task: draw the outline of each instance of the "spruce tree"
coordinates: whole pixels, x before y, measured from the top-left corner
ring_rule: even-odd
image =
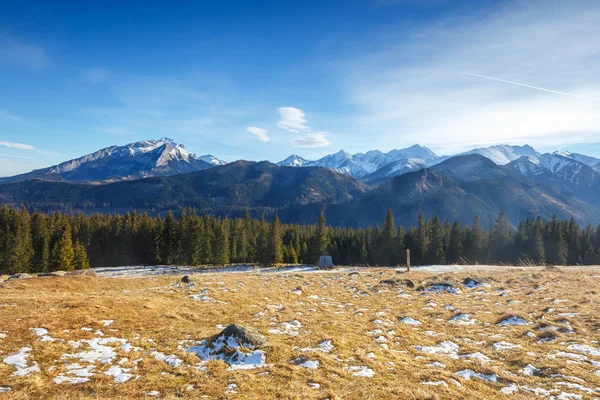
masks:
[[[411,257],[411,263],[415,265],[424,265],[427,261],[427,257],[429,245],[429,231],[428,225],[422,212],[418,215],[418,224],[415,237],[414,244],[415,248],[412,256]]]
[[[447,254],[447,262],[451,264],[457,263],[461,260],[463,249],[463,240],[461,227],[459,222],[455,221],[451,227],[448,245]]]
[[[81,270],[90,268],[90,266],[86,250],[84,245],[80,241],[76,241],[74,248],[74,269]]]
[[[67,271],[75,269],[74,259],[75,258],[71,234],[71,229],[68,221],[58,242],[57,241],[53,250],[53,261],[52,270],[63,270]]]
[[[490,232],[490,237],[489,248],[491,260],[494,262],[505,262],[509,260],[510,251],[512,247],[512,234],[510,224],[503,211],[501,211],[495,223]]]
[[[326,221],[324,209],[322,209],[319,217],[315,234],[311,251],[311,263],[317,263],[321,255],[326,255],[327,253],[329,243],[328,238],[328,230],[326,225]]]
[[[427,255],[426,262],[430,264],[445,264],[444,239],[444,231],[437,213],[431,221],[430,226],[430,236],[427,251]]]
[[[282,249],[283,245],[282,238],[280,222],[277,213],[276,213],[271,223],[269,233],[269,263],[275,265],[279,264],[283,262],[283,253]]]

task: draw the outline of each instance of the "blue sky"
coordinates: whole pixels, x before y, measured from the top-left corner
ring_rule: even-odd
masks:
[[[293,153],[312,159],[343,149],[352,152],[406,147],[418,142],[443,155],[499,143],[532,145],[542,151],[569,150],[600,156],[600,77],[597,66],[600,60],[600,4],[595,1],[509,1],[397,0],[264,2],[221,1],[217,2],[93,2],[0,0],[0,176],[24,172],[74,158],[110,145],[169,136],[199,155],[209,153],[226,160],[245,159],[278,161]]]

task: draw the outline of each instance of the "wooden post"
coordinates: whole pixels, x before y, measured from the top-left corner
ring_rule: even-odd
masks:
[[[406,249],[406,254],[407,268],[407,272],[410,272],[410,249]]]

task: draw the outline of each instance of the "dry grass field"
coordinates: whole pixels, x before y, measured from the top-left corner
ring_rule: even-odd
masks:
[[[403,275],[389,269],[336,270],[320,273],[311,272],[194,274],[194,284],[180,283],[181,276],[151,276],[130,278],[80,277],[53,277],[12,280],[0,284],[0,393],[0,398],[23,399],[141,398],[274,399],[463,399],[532,398],[581,399],[600,398],[600,268],[548,268],[500,268],[437,273],[416,271]],[[251,369],[235,368],[220,360],[202,360],[188,349],[233,323],[255,327],[268,341],[259,348],[264,352],[266,365]],[[467,285],[462,282],[469,276],[484,285]],[[414,281],[416,288],[405,285],[405,278]],[[434,285],[451,281],[452,286]]]

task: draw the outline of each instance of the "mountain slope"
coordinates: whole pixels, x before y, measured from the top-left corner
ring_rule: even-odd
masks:
[[[166,176],[203,170],[224,163],[210,155],[197,157],[183,146],[168,138],[131,143],[123,146],[112,146],[76,159],[64,162],[58,165],[7,178],[0,179],[0,183],[37,179],[52,181],[75,181],[95,183],[106,183],[123,180],[129,180],[155,176]]]
[[[234,163],[193,173],[166,177],[159,177],[101,185],[91,185],[34,180],[0,185],[0,202],[17,206],[23,205],[44,210],[67,209],[95,211],[144,210],[149,211],[174,210],[184,206],[193,206],[206,212],[226,212],[233,209],[238,210],[264,208],[278,209],[286,206],[347,201],[366,192],[368,187],[355,178],[322,168],[303,168],[279,167],[267,162],[255,162],[239,161]]]

